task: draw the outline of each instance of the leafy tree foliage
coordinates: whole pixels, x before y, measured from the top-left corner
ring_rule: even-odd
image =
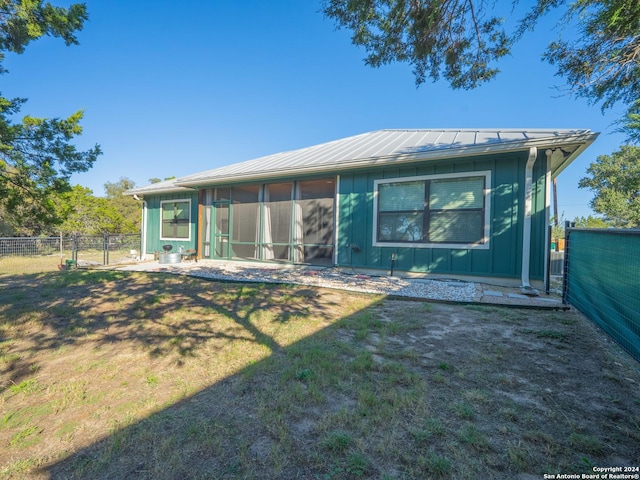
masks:
[[[121,230],[117,233],[136,233],[140,231],[141,215],[141,204],[130,196],[123,195],[124,192],[135,187],[135,182],[126,177],[122,177],[116,182],[108,182],[104,184],[106,194],[106,198],[109,203],[122,217]]]
[[[95,197],[90,189],[77,185],[69,190],[57,195],[55,203],[56,214],[62,221],[51,234],[61,232],[66,235],[76,234],[99,235],[106,233],[137,233],[137,225],[132,225],[108,198]]]
[[[611,226],[607,221],[602,218],[590,215],[586,217],[582,216],[574,218],[575,226],[579,228],[607,228]]]
[[[19,122],[14,121],[26,100],[22,98],[7,99],[0,94],[0,213],[4,222],[12,225],[16,231],[36,230],[57,221],[51,199],[53,195],[70,189],[68,181],[72,173],[87,171],[101,153],[98,145],[86,151],[78,151],[71,141],[82,133],[80,122],[84,112],[79,111],[65,119],[56,118],[50,119],[26,116]],[[45,35],[62,38],[67,45],[78,43],[75,33],[81,29],[87,17],[85,4],[75,4],[67,8],[56,7],[40,0],[0,0],[0,73],[6,72],[2,65],[6,52],[22,53],[30,42]]]
[[[633,228],[640,227],[640,147],[626,145],[622,147],[611,155],[600,155],[595,162],[591,163],[587,170],[588,177],[582,178],[579,183],[579,188],[588,188],[595,192],[595,196],[590,203],[591,207],[595,212],[603,215],[612,226],[624,228]]]
[[[376,67],[393,62],[406,62],[413,66],[416,83],[443,78],[454,88],[472,89],[490,80],[498,73],[496,62],[510,53],[512,47],[528,30],[533,30],[539,18],[553,9],[562,9],[564,14],[561,23],[565,25],[576,24],[578,29],[575,42],[559,40],[550,43],[543,58],[557,67],[557,74],[566,78],[571,93],[607,109],[619,102],[627,106],[628,112],[620,121],[620,130],[626,133],[632,141],[640,141],[640,27],[640,2],[636,0],[537,0],[510,33],[505,30],[503,19],[493,15],[494,3],[480,0],[323,0],[323,13],[338,25],[352,31],[352,42],[367,51],[366,64]],[[520,1],[512,0],[514,8]]]

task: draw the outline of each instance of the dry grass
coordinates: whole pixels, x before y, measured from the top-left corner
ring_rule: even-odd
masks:
[[[59,271],[61,266],[66,266],[66,261],[72,259],[71,251],[64,251],[62,255],[58,253],[49,255],[21,256],[10,256],[0,257],[0,277],[4,275],[18,275],[51,272]],[[87,249],[78,253],[78,261],[80,265],[102,265],[104,262],[104,252],[101,250]],[[130,249],[111,251],[109,255],[109,264],[116,264],[131,261]]]
[[[65,272],[0,278],[0,478],[302,478],[325,479],[360,478],[515,478],[521,473],[589,473],[591,465],[632,465],[640,456],[640,369],[578,314],[408,303],[386,300],[380,297],[305,287],[207,282],[185,277],[114,272]]]

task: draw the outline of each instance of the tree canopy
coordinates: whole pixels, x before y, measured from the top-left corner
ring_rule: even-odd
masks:
[[[582,228],[607,228],[612,226],[602,218],[590,215],[586,217],[583,216],[577,217],[576,216],[573,222],[575,225],[575,227]]]
[[[579,187],[591,189],[595,194],[590,204],[594,212],[604,215],[607,222],[616,227],[627,228],[635,228],[640,227],[640,147],[625,145],[611,155],[600,155],[595,162],[591,163],[587,170],[588,177],[582,178],[579,183]]]
[[[104,185],[106,195],[106,199],[109,203],[122,217],[119,233],[135,233],[139,231],[140,227],[141,204],[132,197],[123,195],[124,192],[135,187],[135,182],[126,177],[122,177],[116,182],[106,182]]]
[[[24,222],[38,222],[44,225],[57,221],[51,199],[52,195],[70,190],[69,179],[73,173],[88,171],[101,153],[99,145],[85,151],[79,151],[71,141],[83,132],[80,123],[84,112],[79,111],[66,118],[40,118],[27,115],[20,121],[15,120],[27,99],[21,98],[6,99],[0,92],[0,215],[11,216],[10,220],[18,230],[24,227]],[[44,36],[60,37],[67,45],[78,44],[76,34],[83,26],[88,17],[85,4],[75,4],[67,8],[57,7],[39,0],[0,0],[0,73],[7,73],[2,64],[7,52],[21,54],[30,42]]]
[[[574,41],[569,42],[559,39],[548,46],[542,57],[557,68],[557,75],[566,78],[570,93],[608,110],[619,102],[627,107],[627,112],[619,121],[621,131],[625,132],[631,141],[640,141],[640,2],[636,0],[537,0],[511,31],[506,31],[504,18],[493,15],[494,3],[480,0],[323,0],[323,13],[341,27],[351,30],[353,44],[366,48],[365,64],[376,67],[393,62],[405,62],[411,65],[418,85],[430,78],[434,81],[444,78],[454,88],[473,89],[498,75],[497,63],[503,57],[510,54],[512,47],[527,32],[534,29],[538,20],[551,10],[562,9],[562,25],[576,24],[577,30]],[[513,7],[518,6],[519,0],[512,0]]]
[[[58,217],[62,219],[62,223],[56,227],[57,232],[61,232],[66,235],[74,234],[99,235],[106,233],[133,233],[129,231],[123,231],[125,220],[122,214],[105,198],[95,197],[90,189],[75,184],[70,190],[59,194],[55,203]]]

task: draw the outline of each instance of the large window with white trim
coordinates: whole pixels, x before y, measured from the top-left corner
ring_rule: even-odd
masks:
[[[375,201],[374,246],[399,246],[409,244],[416,247],[446,247],[451,248],[486,247],[489,236],[489,210],[490,172],[472,172],[463,174],[451,174],[379,180],[375,181]]]
[[[190,240],[190,224],[191,200],[170,200],[161,202],[161,239],[166,240]]]

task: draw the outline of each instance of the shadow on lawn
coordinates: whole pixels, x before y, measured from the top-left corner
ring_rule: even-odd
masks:
[[[299,287],[295,289],[296,298],[304,300],[305,309],[288,298],[286,287],[272,285],[211,282],[205,291],[200,287],[204,281],[185,277],[171,277],[168,282],[166,275],[138,274],[132,282],[133,275],[125,272],[84,272],[78,271],[6,277],[0,278],[0,393],[30,376],[39,367],[34,361],[38,356],[68,347],[90,344],[98,348],[131,342],[147,350],[152,357],[160,357],[175,353],[180,357],[192,357],[202,345],[215,339],[228,342],[248,339],[265,347],[272,353],[282,348],[277,342],[254,325],[251,318],[277,306],[278,314],[274,320],[285,324],[293,318],[304,318],[312,310],[320,307],[313,291]],[[232,319],[236,326],[225,331],[211,328],[211,322],[217,318]]]
[[[548,472],[590,473],[593,465],[632,465],[639,453],[640,425],[637,365],[617,356],[580,316],[568,313],[509,310],[483,306],[472,308],[395,301],[350,293],[271,285],[207,282],[186,278],[109,272],[15,279],[21,286],[38,285],[30,299],[13,297],[13,306],[0,305],[0,314],[35,328],[59,322],[42,335],[40,349],[93,342],[118,359],[121,346],[132,344],[156,361],[156,367],[179,376],[174,359],[181,359],[202,379],[197,388],[179,397],[166,397],[136,417],[111,403],[90,413],[84,404],[77,405],[74,435],[66,445],[64,436],[56,436],[57,413],[46,418],[47,441],[33,447],[41,468],[26,465],[33,478],[74,479],[225,479],[496,478],[517,478],[522,471],[532,477]],[[133,396],[159,396],[159,390],[147,389],[140,381],[135,392],[118,378],[113,390],[128,389]],[[202,364],[223,359],[236,364],[219,376]],[[284,340],[282,333],[315,322],[314,329]],[[61,299],[46,290],[65,282],[69,298]],[[0,285],[0,301],[10,298],[12,285]],[[43,449],[52,445],[56,448],[45,465]],[[63,310],[42,316],[28,317],[46,308]],[[89,430],[104,415],[100,435]],[[249,357],[247,349],[257,345],[260,355]],[[227,319],[228,328],[208,328]],[[350,302],[349,308],[335,309],[337,302]],[[86,301],[105,305],[89,310]]]
[[[270,350],[265,360],[253,363],[240,358],[245,367],[236,373],[139,421],[131,422],[124,419],[115,423],[107,436],[36,473],[51,478],[97,479],[290,478],[313,478],[330,468],[349,476],[364,476],[368,467],[358,455],[347,458],[347,447],[340,447],[339,459],[329,468],[320,460],[313,461],[310,452],[321,455],[326,449],[321,438],[314,434],[322,415],[310,416],[309,411],[325,401],[321,390],[331,378],[322,374],[342,367],[350,352],[328,345],[345,321],[358,318],[356,313],[295,343],[284,346],[255,326],[251,318],[276,304],[281,313],[269,322],[282,324],[314,314],[324,307],[335,306],[309,288],[251,284],[210,283],[210,291],[186,289],[179,307],[195,311],[200,308],[209,315],[232,318],[237,327],[233,333],[213,333],[204,325],[211,319],[188,318],[179,322],[182,327],[161,334],[153,331],[156,324],[167,327],[160,319],[178,308],[175,301],[180,285],[157,293],[157,297],[146,299],[137,298],[150,287],[127,282],[127,274],[108,274],[101,285],[100,276],[71,275],[61,280],[51,280],[46,276],[17,279],[14,285],[17,292],[28,284],[37,284],[41,294],[33,294],[31,312],[54,308],[63,310],[45,316],[45,324],[56,326],[51,332],[35,335],[35,351],[51,350],[66,345],[76,345],[88,336],[101,345],[134,341],[148,349],[150,355],[196,356],[200,346],[214,338],[230,341],[251,339]],[[108,309],[97,315],[77,321],[83,311],[83,298],[98,303],[104,298],[111,297],[115,291],[129,302],[125,307],[131,316]],[[45,291],[61,282],[74,291],[73,298],[49,299]],[[18,301],[0,309],[2,316],[9,314],[20,321],[14,310],[24,308],[25,322],[30,310]],[[171,350],[171,342],[177,335],[184,341],[185,349]],[[130,325],[140,320],[136,314],[141,308],[146,308],[142,326]],[[69,334],[77,324],[86,329],[81,337]],[[212,304],[210,293],[215,290],[223,302]],[[27,368],[27,364],[13,368],[19,373]],[[376,301],[376,297],[368,297],[367,305]],[[299,448],[313,440],[314,445]]]

